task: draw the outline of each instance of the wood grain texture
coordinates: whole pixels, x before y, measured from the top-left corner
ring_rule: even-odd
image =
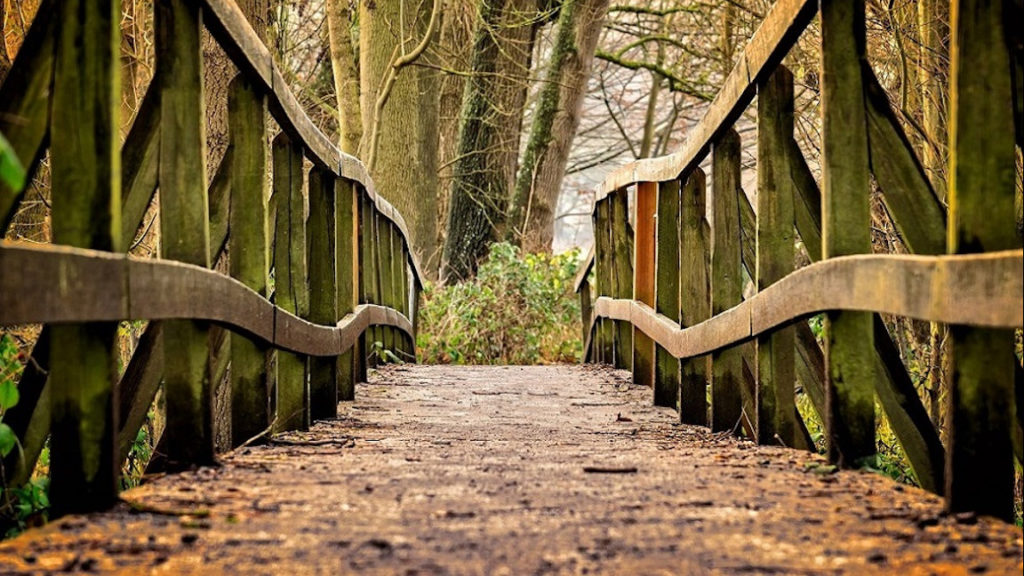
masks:
[[[632,293],[634,266],[632,260],[633,255],[632,236],[628,219],[629,212],[627,191],[623,189],[610,197],[609,209],[610,231],[610,247],[613,289],[618,298],[630,298]],[[614,363],[618,368],[632,370],[633,330],[629,323],[619,322],[615,326],[615,352]]]
[[[681,185],[680,237],[679,296],[680,307],[679,318],[680,324],[685,327],[695,326],[707,320],[710,315],[710,303],[707,248],[704,231],[706,208],[706,178],[701,168],[695,168]],[[708,420],[707,390],[709,377],[708,358],[686,358],[681,364],[680,418],[683,423],[706,425]]]
[[[269,268],[267,210],[268,192],[266,114],[266,101],[260,90],[240,74],[233,80],[228,93],[229,152],[224,160],[229,168],[229,235],[230,253],[229,265],[231,276],[261,296],[267,297]],[[231,446],[237,446],[260,434],[270,423],[267,377],[266,347],[239,335],[230,338]],[[212,237],[221,235],[211,232]]]
[[[119,36],[120,3],[116,0],[69,0],[59,3],[57,16],[60,20],[55,41],[51,117],[51,181],[53,242],[65,245],[114,252],[120,249],[120,170],[119,131],[120,91],[117,43]],[[53,516],[105,509],[114,503],[118,491],[115,442],[118,421],[114,393],[117,378],[117,323],[108,321],[56,326],[52,328],[50,359],[51,448],[49,497]],[[117,274],[91,287],[95,289],[113,288],[109,297],[124,296],[124,274]]]
[[[821,0],[822,44],[822,215],[823,258],[871,252],[871,215],[867,126],[862,74],[865,46],[865,4],[863,0]],[[828,449],[830,459],[843,466],[859,466],[876,453],[874,407],[875,370],[871,315],[853,312],[835,312],[828,315],[825,327],[826,387]]]
[[[658,184],[657,194],[656,275],[655,297],[656,301],[654,308],[658,313],[671,317],[679,318],[680,222],[680,185],[678,180]],[[655,350],[654,405],[677,408],[681,380],[680,363],[659,345]],[[589,322],[589,309],[584,319]]]
[[[740,195],[746,203],[745,195],[741,188],[741,144],[739,136],[734,130],[727,130],[715,143],[713,148],[712,201],[712,226],[711,315],[717,315],[739,304],[742,300],[741,226],[739,212]],[[738,430],[737,423],[741,420],[742,402],[742,362],[741,349],[728,348],[712,355],[712,388],[710,425],[713,431]]]
[[[817,2],[810,0],[779,0],[774,3],[743,52],[704,116],[692,129],[681,150],[667,156],[636,161],[619,168],[606,177],[598,191],[598,199],[616,190],[638,182],[662,182],[677,178],[700,163],[707,154],[716,136],[736,121],[753,98],[755,84],[770,73],[795,43],[801,33],[814,16],[817,8]]]
[[[759,292],[784,277],[793,270],[795,253],[794,210],[794,195],[787,144],[793,137],[793,76],[784,66],[780,67],[759,86],[757,118],[757,168],[758,190],[757,196],[756,265],[755,282]],[[792,327],[786,326],[757,339],[756,387],[757,439],[759,443],[794,446],[796,442],[796,412],[794,390],[795,335]]]
[[[350,313],[357,304],[358,286],[358,254],[356,253],[358,228],[357,224],[358,200],[354,184],[338,177],[334,182],[335,203],[336,211],[335,266],[337,273],[336,295],[337,303],[337,317],[340,318]],[[348,351],[338,358],[338,400],[349,401],[354,399],[356,367],[354,352]]]
[[[633,209],[634,235],[633,252],[632,299],[655,307],[657,226],[656,219],[659,196],[659,183],[641,182],[637,187]],[[645,335],[634,330],[632,337],[633,344],[632,355],[632,375],[634,384],[654,388],[655,343]]]
[[[1019,247],[1015,218],[1015,189],[1021,177],[1017,174],[1010,60],[1006,26],[1016,26],[1006,21],[1009,2],[985,0],[959,0],[951,3],[953,27],[951,53],[950,171],[948,249],[951,253],[968,254]],[[954,511],[968,510],[1013,520],[1014,470],[1012,451],[1013,407],[1008,399],[1014,396],[1014,335],[1011,331],[954,326],[950,328],[953,370],[949,383],[949,405],[950,439],[947,445],[946,497],[949,508]]]
[[[337,285],[335,245],[335,197],[334,174],[315,166],[309,176],[309,216],[307,222],[307,251],[309,270],[309,295],[310,307],[309,320],[315,324],[328,325],[337,321]],[[310,413],[311,420],[337,417],[337,358],[314,358],[309,359]]]
[[[612,267],[610,215],[610,200],[606,199],[596,203],[593,214],[593,222],[595,238],[595,292],[598,298],[604,296],[614,298],[618,297],[612,285],[613,272]],[[610,320],[601,320],[596,333],[595,357],[597,362],[611,364],[614,357],[614,334],[613,329],[614,323]]]
[[[1019,272],[1024,263],[1024,250],[1011,251],[959,256],[860,255],[829,259],[800,269],[748,300],[710,319],[685,329],[670,319],[656,314],[651,308],[629,300],[600,297],[595,302],[595,316],[632,322],[677,357],[686,358],[707,354],[749,339],[788,323],[829,310],[871,311],[951,324],[1004,328],[1024,327],[1024,281]]]

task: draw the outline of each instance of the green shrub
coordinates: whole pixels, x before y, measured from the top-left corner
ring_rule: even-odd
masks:
[[[578,251],[553,256],[545,254],[523,254],[509,243],[496,243],[473,280],[449,286],[426,285],[419,316],[418,354],[421,362],[461,364],[534,364],[578,361],[581,353],[581,321],[578,297],[572,291],[572,284],[578,265]]]

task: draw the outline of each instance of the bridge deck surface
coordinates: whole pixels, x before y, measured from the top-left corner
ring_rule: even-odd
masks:
[[[860,573],[1022,573],[1021,529],[985,518],[943,516],[941,499],[868,472],[828,473],[821,460],[806,453],[755,445],[678,423],[670,410],[650,407],[650,391],[630,386],[627,373],[592,367],[444,367],[410,366],[385,369],[357,390],[357,402],[342,405],[340,419],[317,424],[310,432],[285,436],[269,445],[244,448],[226,456],[222,467],[161,477],[123,495],[127,503],[108,513],[66,518],[0,545],[0,574],[64,572],[295,574],[382,573],[573,574]]]

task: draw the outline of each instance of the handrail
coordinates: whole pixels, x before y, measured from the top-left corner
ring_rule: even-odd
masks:
[[[614,191],[639,182],[663,182],[675,179],[698,164],[707,154],[713,141],[723,128],[730,126],[736,121],[755,96],[757,83],[770,74],[795,43],[800,35],[813,18],[817,10],[817,0],[778,0],[773,5],[744,50],[705,114],[693,129],[680,150],[670,155],[634,161],[615,170],[604,179],[598,191],[595,203]]]
[[[379,212],[396,225],[407,245],[412,246],[407,224],[398,210],[377,192],[373,181],[361,160],[340,150],[312,121],[302,108],[284,78],[272,55],[235,2],[228,0],[200,0],[205,11],[204,23],[235,65],[252,80],[258,80],[269,99],[274,117],[286,132],[303,144],[313,162],[337,176],[360,184],[373,201]],[[418,256],[410,249],[410,260],[420,286],[425,277]]]
[[[282,349],[313,356],[338,356],[350,349],[364,329],[371,326],[394,326],[413,338],[412,322],[399,311],[379,305],[362,304],[332,327],[311,323],[271,303],[236,279],[207,268],[171,261],[146,259],[100,251],[51,245],[29,245],[0,241],[0,299],[0,325],[36,323],[53,324],[105,321],[191,319],[212,321]]]
[[[705,355],[751,339],[793,322],[823,312],[841,310],[874,311],[928,321],[993,328],[1024,328],[1024,309],[1019,305],[1024,298],[1024,249],[971,255],[940,256],[872,255],[839,257],[822,261],[798,270],[737,306],[694,326],[681,328],[677,322],[632,299],[597,298],[594,307],[595,317],[629,321],[675,357],[682,359]]]

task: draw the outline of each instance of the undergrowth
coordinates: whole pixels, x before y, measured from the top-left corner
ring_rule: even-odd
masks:
[[[447,364],[541,364],[579,361],[582,346],[579,299],[572,291],[572,283],[579,264],[579,255],[577,250],[556,255],[524,253],[507,242],[492,245],[488,256],[472,280],[448,286],[429,284],[424,288],[422,304],[419,313],[418,354],[421,362]]]

